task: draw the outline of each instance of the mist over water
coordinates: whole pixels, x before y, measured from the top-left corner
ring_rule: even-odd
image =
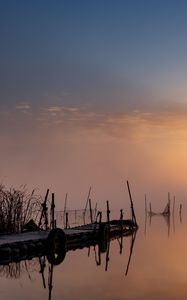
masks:
[[[187,283],[186,258],[187,242],[185,235],[187,224],[184,218],[180,220],[176,209],[175,218],[171,217],[170,228],[163,216],[154,216],[151,220],[147,218],[147,226],[145,229],[145,223],[144,214],[139,215],[139,228],[132,248],[132,241],[132,237],[124,237],[121,241],[121,238],[111,241],[107,260],[107,252],[101,253],[101,264],[98,264],[98,246],[67,252],[65,259],[59,266],[55,266],[53,270],[53,277],[51,299],[55,300],[66,299],[89,299],[110,299],[123,299],[134,300],[138,298],[143,299],[180,299],[186,299],[187,293],[186,285]],[[49,289],[48,282],[49,270],[47,260],[43,280],[38,258],[30,261],[21,262],[21,267],[19,271],[13,273],[11,265],[0,267],[0,273],[2,284],[2,292],[4,300],[15,298],[20,299],[21,295],[29,300],[38,299],[48,299]],[[130,251],[132,249],[132,253],[127,275],[126,274]],[[46,288],[42,287],[45,280]]]
[[[33,127],[34,121],[24,128],[24,122],[20,120],[22,129],[16,122],[14,127],[15,133],[10,127],[8,135],[3,135],[0,142],[1,150],[0,162],[1,166],[1,181],[8,186],[18,186],[22,184],[27,184],[29,189],[37,188],[43,196],[48,188],[56,194],[56,206],[61,210],[64,203],[65,194],[68,193],[68,208],[84,208],[88,189],[92,185],[92,192],[91,197],[94,202],[98,202],[102,209],[105,207],[106,200],[109,200],[112,208],[119,209],[128,203],[128,195],[125,180],[130,182],[133,196],[137,209],[142,209],[144,200],[144,196],[146,192],[149,201],[160,208],[167,197],[168,192],[175,196],[178,202],[184,202],[186,198],[187,159],[186,154],[186,136],[183,132],[184,128],[180,126],[180,115],[177,116],[176,125],[171,127],[169,121],[165,120],[161,127],[159,121],[154,124],[147,120],[144,127],[140,126],[141,122],[130,115],[127,123],[121,120],[116,129],[117,116],[113,124],[107,123],[103,125],[109,131],[105,131],[98,121],[90,128],[80,122],[73,124],[71,130],[69,125],[62,125],[52,126],[50,122],[46,128],[42,128],[41,124]],[[9,126],[7,122],[7,131]]]

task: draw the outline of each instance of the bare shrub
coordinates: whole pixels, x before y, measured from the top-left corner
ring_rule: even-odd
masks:
[[[42,200],[41,196],[36,194],[36,190],[33,190],[30,194],[27,189],[26,186],[22,186],[18,189],[13,188],[7,189],[1,183],[0,188],[0,232],[7,232],[5,233],[13,232],[17,232],[21,231],[23,227],[28,221],[32,219],[37,223],[39,213],[41,209],[41,204]]]

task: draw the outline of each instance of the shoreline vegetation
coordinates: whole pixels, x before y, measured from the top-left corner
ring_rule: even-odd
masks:
[[[7,233],[15,233],[20,232],[24,230],[24,226],[32,219],[36,224],[41,211],[42,197],[36,193],[36,190],[28,191],[25,185],[20,186],[18,190],[12,187],[8,189],[2,184],[0,184],[0,234]]]

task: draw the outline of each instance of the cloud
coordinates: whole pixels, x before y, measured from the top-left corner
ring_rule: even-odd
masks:
[[[183,141],[187,141],[187,111],[186,107],[171,108],[171,110],[162,109],[154,110],[148,109],[146,110],[135,108],[131,111],[109,112],[98,111],[88,106],[82,106],[54,105],[34,109],[33,107],[31,111],[30,103],[22,102],[16,106],[16,110],[10,110],[11,114],[11,120],[8,116],[8,111],[3,115],[1,116],[0,125],[0,129],[13,127],[13,130],[21,131],[26,130],[44,130],[49,129],[53,132],[62,132],[65,134],[80,132],[87,132],[89,137],[105,135],[112,138],[129,140],[137,142],[149,141],[155,139],[174,138]],[[29,114],[19,114],[15,111],[28,112],[29,110]]]
[[[17,104],[16,107],[17,110],[21,110],[26,111],[31,109],[31,105],[30,104],[26,102],[24,102]]]

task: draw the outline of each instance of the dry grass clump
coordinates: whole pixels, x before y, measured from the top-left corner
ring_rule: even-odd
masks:
[[[40,213],[42,200],[41,196],[37,195],[34,189],[30,194],[25,186],[21,186],[18,190],[12,187],[10,189],[6,189],[4,185],[0,184],[0,233],[7,233],[18,232],[22,231],[24,225],[32,219],[37,222],[39,211]]]

